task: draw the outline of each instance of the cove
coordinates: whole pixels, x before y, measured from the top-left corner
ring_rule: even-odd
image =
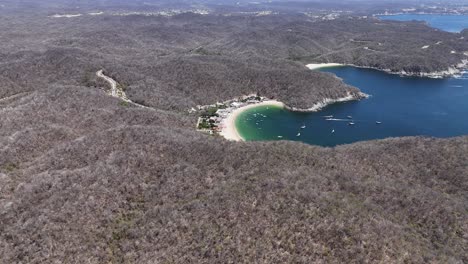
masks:
[[[424,21],[430,25],[430,26],[444,31],[456,33],[461,32],[463,29],[468,28],[468,15],[447,15],[425,14],[401,14],[397,15],[379,15],[378,18],[385,20],[408,21],[416,20],[419,21]]]
[[[238,133],[246,140],[287,140],[300,141],[310,144],[324,146],[333,146],[361,141],[391,137],[414,136],[450,137],[468,134],[468,74],[460,78],[435,79],[416,77],[403,77],[371,69],[365,69],[346,66],[320,69],[321,71],[332,73],[343,79],[343,81],[360,89],[371,97],[358,101],[354,101],[332,104],[317,112],[306,113],[289,111],[283,108],[263,106],[249,109],[241,113],[235,121]],[[326,120],[325,116],[333,116],[334,120]]]

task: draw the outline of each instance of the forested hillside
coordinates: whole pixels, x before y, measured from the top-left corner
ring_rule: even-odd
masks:
[[[317,21],[302,15],[232,16],[185,13],[171,17],[130,15],[126,16],[105,15],[58,18],[43,16],[0,16],[0,228],[0,263],[362,263],[467,263],[468,201],[468,137],[445,139],[417,138],[397,138],[326,148],[291,142],[231,142],[195,131],[196,114],[187,112],[190,108],[253,93],[280,100],[293,107],[307,108],[322,100],[360,92],[332,75],[307,70],[306,63],[335,62],[414,72],[442,71],[462,61],[468,48],[466,33],[454,34],[435,30],[417,22],[391,22],[353,17],[327,21]],[[118,82],[131,100],[151,108],[139,108],[106,94],[109,85],[95,74],[101,69]]]
[[[266,96],[280,99],[294,107],[306,108],[324,97],[336,98],[353,89],[324,74],[313,73],[303,66],[308,63],[331,62],[354,64],[395,71],[420,72],[444,71],[467,58],[463,53],[468,50],[468,42],[458,34],[436,31],[420,23],[385,22],[372,19],[360,19],[356,18],[314,22],[303,16],[267,16],[261,17],[241,16],[227,17],[218,15],[204,16],[187,13],[170,18],[159,16],[87,16],[72,18],[53,18],[43,17],[15,19],[3,18],[1,26],[3,47],[1,56],[4,63],[0,68],[2,78],[14,81],[21,86],[44,86],[55,83],[91,86],[92,77],[97,70],[104,68],[118,81],[128,86],[130,96],[154,107],[183,110],[198,104],[206,104],[251,92],[260,92]],[[427,44],[431,47],[422,50]]]

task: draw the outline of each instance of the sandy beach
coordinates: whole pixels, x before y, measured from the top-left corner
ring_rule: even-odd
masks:
[[[306,67],[312,70],[316,70],[318,69],[330,67],[345,66],[344,64],[334,63],[324,63],[320,64],[307,64]]]
[[[240,135],[237,130],[235,123],[235,122],[237,118],[242,112],[255,107],[271,105],[272,106],[282,107],[286,106],[282,103],[278,101],[272,100],[268,100],[270,101],[259,102],[261,103],[250,104],[239,108],[233,111],[227,118],[223,120],[222,125],[222,129],[220,133],[220,135],[229,140],[236,141],[244,141],[244,140]]]

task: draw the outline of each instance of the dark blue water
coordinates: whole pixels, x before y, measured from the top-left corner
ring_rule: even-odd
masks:
[[[316,113],[299,113],[276,108],[262,108],[252,109],[240,115],[236,123],[240,133],[246,140],[276,140],[283,139],[301,141],[315,145],[332,146],[366,140],[418,135],[438,137],[450,137],[468,134],[468,76],[457,79],[434,79],[414,77],[400,77],[375,70],[350,67],[325,68],[321,71],[333,73],[341,78],[347,83],[359,88],[364,92],[371,95],[369,99],[333,104]],[[323,116],[333,115],[337,119],[342,119],[342,121],[328,121]],[[348,125],[353,121],[355,125]],[[351,120],[346,116],[352,116]]]
[[[468,28],[468,15],[450,15],[418,14],[403,14],[401,15],[387,15],[377,16],[381,19],[387,20],[408,21],[416,20],[419,21],[425,21],[432,27],[440,29],[444,31],[453,32],[461,32],[463,29]]]

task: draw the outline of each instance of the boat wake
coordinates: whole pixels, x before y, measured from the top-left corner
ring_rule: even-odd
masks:
[[[351,120],[349,119],[344,119],[330,118],[325,119],[328,121],[344,121],[348,122]]]

